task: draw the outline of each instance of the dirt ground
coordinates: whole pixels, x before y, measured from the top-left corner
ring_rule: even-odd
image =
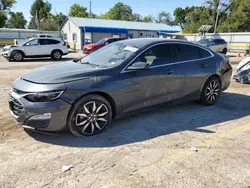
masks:
[[[11,118],[8,108],[7,98],[8,90],[14,80],[24,73],[28,72],[37,67],[51,63],[51,59],[35,60],[30,60],[19,63],[6,61],[0,56],[0,187],[73,187],[114,188],[123,187],[128,188],[153,187],[250,187],[250,181],[250,99],[250,85],[243,85],[232,81],[231,85],[228,90],[224,92],[215,106],[206,107],[194,102],[189,102],[181,105],[173,106],[164,105],[149,112],[145,112],[117,120],[103,133],[94,137],[76,138],[67,133],[52,134],[27,133]],[[71,53],[63,61],[82,56],[81,53]],[[62,166],[73,165],[69,171],[63,172]],[[240,58],[232,58],[234,69]]]

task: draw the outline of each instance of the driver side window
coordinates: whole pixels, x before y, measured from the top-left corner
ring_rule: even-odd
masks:
[[[162,65],[175,62],[174,61],[174,56],[172,51],[171,44],[163,44],[152,47],[138,57],[135,62],[143,62],[148,64],[151,66],[155,66]]]

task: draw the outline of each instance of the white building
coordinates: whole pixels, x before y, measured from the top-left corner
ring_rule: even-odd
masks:
[[[103,38],[111,37],[115,38],[116,37],[123,38],[121,37],[134,38],[157,37],[161,36],[161,33],[172,33],[179,32],[179,28],[169,26],[165,24],[137,22],[127,21],[110,20],[100,19],[81,18],[73,17],[68,17],[68,19],[62,24],[61,29],[61,33],[64,40],[68,41],[71,48],[82,49],[86,41],[91,41],[89,42],[94,43]]]

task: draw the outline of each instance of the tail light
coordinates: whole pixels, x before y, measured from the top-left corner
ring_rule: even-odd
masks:
[[[15,44],[16,45],[18,45],[18,41],[16,39]]]
[[[222,72],[227,72],[227,71],[232,69],[232,66],[231,66],[229,58],[224,58],[221,64],[221,68]]]
[[[66,46],[67,44],[64,40],[63,46]]]

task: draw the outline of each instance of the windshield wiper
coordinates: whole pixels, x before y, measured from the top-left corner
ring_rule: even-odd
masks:
[[[82,62],[82,64],[87,64],[91,65],[96,68],[100,66],[98,65],[93,63],[87,62]]]

